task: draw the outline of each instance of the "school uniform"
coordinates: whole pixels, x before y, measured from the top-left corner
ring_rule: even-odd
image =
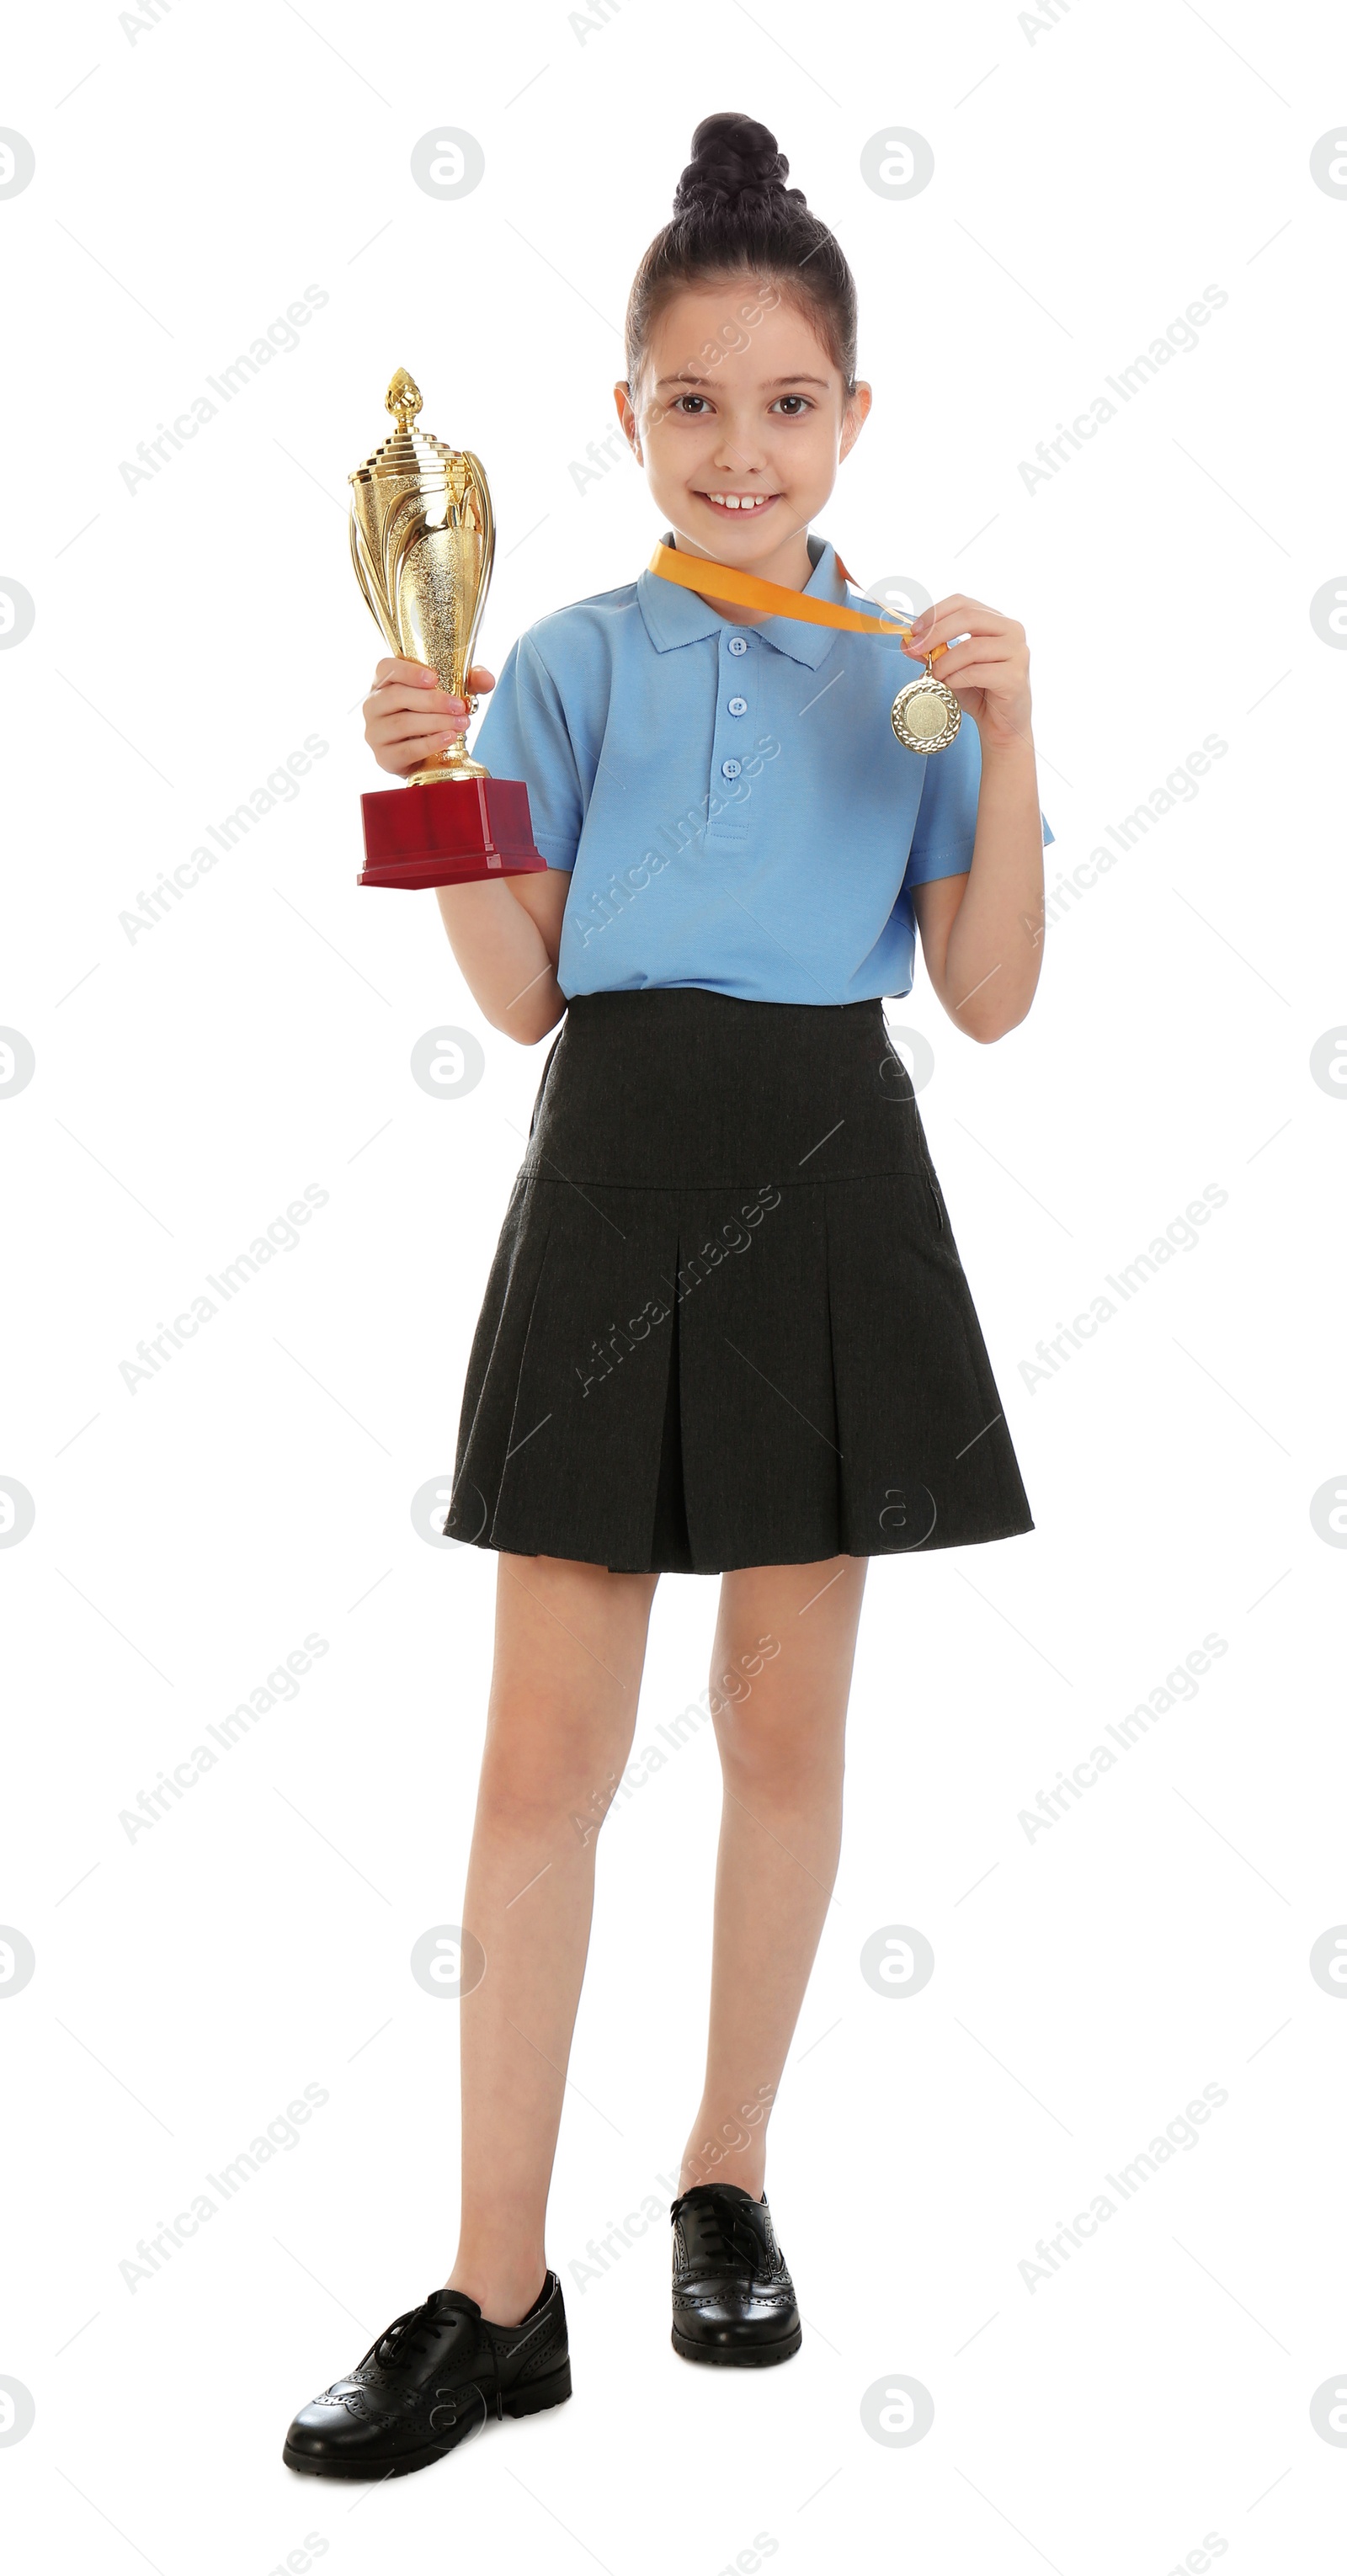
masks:
[[[544,1063],[527,1150],[511,1195],[469,1358],[447,1535],[484,1547],[597,1562],[618,1571],[704,1571],[985,1542],[1034,1527],[1002,1407],[907,1071],[887,1037],[882,1001],[912,989],[915,886],[971,866],[981,753],[971,721],[941,754],[913,755],[892,734],[889,705],[914,668],[894,637],[857,635],[777,616],[751,628],[725,620],[693,593],[646,571],[632,582],[543,617],[510,649],[474,747],[494,775],[526,781],[539,853],[571,876],[557,969],[568,1013]],[[811,537],[808,595],[848,603],[831,545]]]

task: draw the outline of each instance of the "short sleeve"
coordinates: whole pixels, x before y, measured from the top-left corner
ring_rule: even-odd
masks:
[[[495,778],[522,781],[527,787],[535,845],[550,867],[569,871],[573,867],[584,818],[586,799],[579,766],[556,682],[527,633],[510,648],[471,748]]]
[[[981,777],[981,746],[976,724],[965,718],[952,744],[941,752],[922,756],[924,768],[921,796],[904,879],[904,888],[967,872],[972,863]],[[1056,838],[1046,818],[1040,813],[1045,848]]]

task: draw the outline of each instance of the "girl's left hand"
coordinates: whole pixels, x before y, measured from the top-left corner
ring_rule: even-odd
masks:
[[[905,638],[903,651],[919,660],[957,636],[966,640],[936,653],[931,674],[951,689],[964,713],[974,718],[984,748],[1023,747],[1032,740],[1028,650],[1024,627],[984,604],[958,593],[940,601],[915,619]]]

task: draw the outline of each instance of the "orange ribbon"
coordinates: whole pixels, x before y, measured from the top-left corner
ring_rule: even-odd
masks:
[[[845,606],[817,598],[730,567],[680,553],[660,542],[655,548],[647,568],[653,573],[704,596],[711,592],[730,601],[808,623],[862,633],[910,636],[912,627],[896,625],[892,618],[870,616]],[[859,587],[836,555],[837,568],[843,579]],[[934,647],[927,660],[949,649],[943,644]]]

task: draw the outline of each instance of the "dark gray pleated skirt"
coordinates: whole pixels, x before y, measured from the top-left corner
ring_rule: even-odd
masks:
[[[977,1544],[1034,1528],[993,1374],[906,1068],[889,1041],[879,1000],[837,1007],[752,1002],[690,987],[576,997],[544,1066],[528,1146],[507,1210],[468,1364],[447,1535],[488,1548],[595,1562],[616,1571],[702,1572]]]

